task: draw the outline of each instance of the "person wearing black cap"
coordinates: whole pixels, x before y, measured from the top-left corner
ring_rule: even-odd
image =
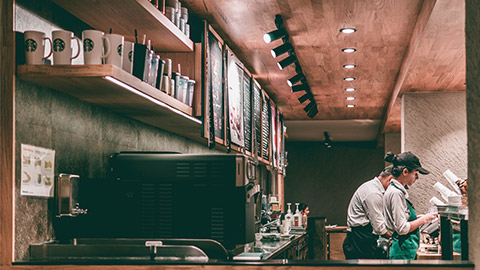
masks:
[[[346,259],[386,259],[387,257],[383,250],[377,247],[377,241],[381,235],[389,238],[391,236],[386,228],[383,213],[383,195],[390,182],[392,176],[391,174],[392,164],[382,170],[379,176],[362,184],[355,192],[351,199],[348,209],[347,216],[347,224],[350,228],[351,232],[348,232],[343,244],[343,249]]]
[[[418,178],[418,173],[425,175],[431,173],[422,167],[418,158],[410,152],[405,152],[395,155],[391,152],[388,152],[385,157],[385,161],[393,163],[392,173],[394,178],[391,182],[383,197],[383,210],[387,228],[392,235],[392,245],[390,248],[390,259],[415,259],[417,250],[419,246],[419,226],[432,221],[436,218],[437,214],[433,213],[429,213],[418,218],[412,205],[408,198],[408,194],[405,187],[412,186]]]

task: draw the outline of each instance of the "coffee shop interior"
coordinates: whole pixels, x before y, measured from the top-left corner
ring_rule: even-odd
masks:
[[[0,269],[154,269],[179,268],[232,269],[240,266],[264,268],[378,268],[480,269],[480,233],[477,229],[480,170],[480,108],[480,66],[480,2],[473,0],[263,0],[114,0],[38,0],[1,0],[0,133]],[[418,215],[434,210],[440,215],[435,225],[422,232],[416,260],[346,260],[341,247],[347,231],[347,209],[352,195],[361,184],[377,176],[387,164],[383,158],[387,152],[411,151],[431,173],[423,176],[407,191]],[[458,190],[455,181],[468,181],[468,190]],[[452,244],[455,231],[460,235],[461,246]]]

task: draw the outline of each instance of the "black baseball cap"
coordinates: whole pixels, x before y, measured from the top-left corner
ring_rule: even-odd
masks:
[[[422,167],[419,160],[417,156],[416,156],[410,152],[405,152],[398,154],[396,159],[393,162],[395,166],[404,166],[411,169],[415,169],[419,171],[420,173],[425,175],[430,173],[430,172]]]

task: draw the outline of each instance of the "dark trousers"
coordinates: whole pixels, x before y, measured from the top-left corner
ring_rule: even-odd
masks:
[[[377,247],[377,241],[379,237],[372,233],[372,226],[368,224],[364,226],[354,227],[351,228],[351,232],[348,232],[344,241],[343,245],[343,249],[346,259],[385,259],[386,255]]]

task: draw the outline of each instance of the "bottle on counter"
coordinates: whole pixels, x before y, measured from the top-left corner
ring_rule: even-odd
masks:
[[[287,228],[285,229],[287,232],[290,231],[291,225],[292,227],[293,215],[291,209],[291,203],[287,203],[287,212],[285,216],[284,223],[286,224]]]
[[[302,224],[305,229],[307,226],[307,220],[308,218],[305,212],[302,214]]]
[[[295,203],[296,207],[296,210],[294,215],[293,216],[293,226],[296,227],[301,227],[302,225],[302,215],[300,211],[299,210],[299,203]]]

